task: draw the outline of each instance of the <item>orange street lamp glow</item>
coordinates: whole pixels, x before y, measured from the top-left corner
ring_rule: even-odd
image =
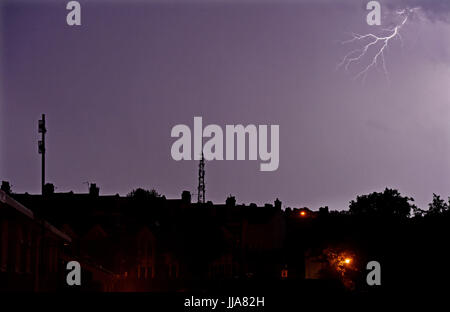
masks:
[[[301,216],[305,216],[306,214],[306,212],[305,211],[301,211],[300,214]]]
[[[347,264],[350,264],[352,260],[351,258],[347,258],[343,261]]]

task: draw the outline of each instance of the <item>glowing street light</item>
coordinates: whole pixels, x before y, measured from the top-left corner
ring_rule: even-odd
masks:
[[[302,217],[306,216],[306,212],[305,211],[301,211],[300,214]]]
[[[345,264],[350,264],[352,260],[351,258],[345,258],[344,260]]]

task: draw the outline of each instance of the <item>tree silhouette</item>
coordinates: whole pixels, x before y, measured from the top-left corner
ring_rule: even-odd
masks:
[[[157,198],[161,197],[161,195],[154,189],[150,190],[146,190],[141,188],[137,188],[129,193],[127,196],[138,200],[145,200]]]
[[[350,203],[350,214],[362,216],[381,217],[396,217],[405,218],[410,216],[411,210],[416,210],[416,206],[409,202],[415,200],[413,198],[401,196],[398,190],[386,188],[383,193],[376,192],[366,195],[357,196],[356,201],[352,200]]]
[[[441,200],[440,196],[433,193],[433,197],[432,201],[429,205],[429,209],[427,213],[427,215],[441,215],[449,211],[450,197],[449,199],[449,203],[446,203],[442,198]]]

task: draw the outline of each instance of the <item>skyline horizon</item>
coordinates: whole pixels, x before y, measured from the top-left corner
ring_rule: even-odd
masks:
[[[189,189],[180,190],[178,197],[173,193],[166,193],[156,188],[149,186],[138,186],[133,188],[128,191],[112,193],[114,192],[102,193],[101,185],[94,181],[90,182],[86,181],[81,184],[87,185],[87,191],[74,191],[73,189],[69,189],[57,191],[58,186],[52,182],[46,180],[46,185],[49,184],[53,185],[54,189],[54,193],[61,194],[67,194],[72,193],[75,195],[85,195],[90,193],[90,186],[95,185],[99,190],[99,196],[112,196],[129,197],[132,192],[139,189],[147,191],[156,191],[158,195],[168,200],[179,199],[183,191],[188,191],[192,197],[198,194]],[[315,207],[312,207],[300,204],[292,204],[286,205],[283,199],[278,197],[275,197],[272,202],[268,201],[260,201],[238,202],[236,196],[232,194],[227,194],[222,201],[222,199],[216,199],[214,200],[206,198],[205,204],[211,202],[214,204],[220,204],[225,203],[227,198],[231,196],[237,200],[236,205],[248,205],[255,204],[261,207],[267,204],[273,204],[276,200],[280,200],[282,204],[281,210],[284,210],[288,208],[297,209],[301,209],[306,208],[312,211],[319,211],[319,208],[326,207],[331,211],[343,211],[348,209],[349,207],[342,208],[331,207],[327,204]],[[403,193],[401,189],[387,186],[381,189],[370,191],[362,194],[358,194],[347,202],[350,206],[351,201],[357,199],[357,196],[367,195],[373,193],[382,193],[385,189],[390,189],[399,191],[400,195],[412,198],[412,204],[416,205],[413,195]],[[34,196],[43,194],[40,192],[31,193],[27,191],[14,192],[14,185],[9,181],[4,180],[4,182],[8,182],[11,189],[11,194],[28,194]],[[429,208],[427,203],[427,207],[421,207],[417,205],[417,208],[424,209],[425,211]],[[430,204],[434,194],[435,194],[441,197],[443,195],[434,193],[431,195]],[[192,160],[193,163],[198,160]],[[447,197],[450,201],[450,196]],[[194,201],[193,201],[193,203],[199,203]],[[168,194],[171,194],[170,198]]]

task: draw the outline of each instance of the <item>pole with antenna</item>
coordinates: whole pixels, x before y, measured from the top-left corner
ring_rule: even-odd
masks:
[[[44,195],[45,177],[45,151],[46,153],[45,144],[45,135],[47,131],[45,124],[45,114],[42,114],[42,118],[43,119],[39,120],[38,127],[38,132],[42,134],[42,138],[38,142],[38,148],[39,152],[42,156],[42,168],[41,185],[41,189],[42,195]]]

